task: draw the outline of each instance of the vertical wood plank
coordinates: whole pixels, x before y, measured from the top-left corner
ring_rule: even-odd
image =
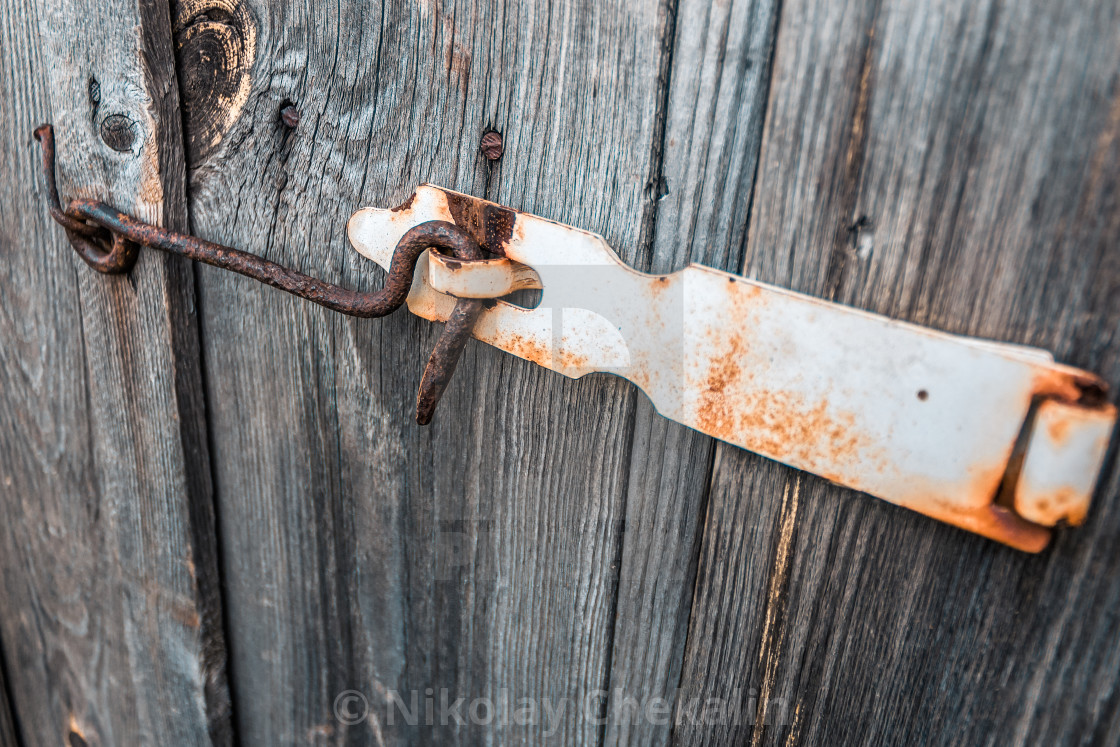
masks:
[[[537,740],[547,735],[564,744],[599,743],[596,692],[607,689],[636,393],[606,376],[571,382],[491,349],[470,344],[431,429],[411,424],[416,384],[439,329],[401,313],[385,320],[354,321],[204,267],[198,272],[229,609],[235,698],[241,737],[253,742],[376,740],[409,743]],[[344,222],[357,207],[400,203],[418,182],[431,181],[600,232],[630,261],[648,264],[641,241],[651,227],[652,191],[667,10],[640,12],[626,5],[567,1],[550,3],[423,2],[300,7],[253,1],[221,14],[218,3],[178,3],[176,25],[191,152],[198,154],[191,180],[192,218],[196,232],[354,287],[377,288],[384,275],[347,246]],[[408,726],[390,698],[439,701],[445,689],[449,700],[486,698],[496,706],[490,723],[457,725],[436,713]],[[332,707],[346,689],[368,702],[372,716],[345,725]],[[504,134],[505,156],[492,165],[477,152],[482,133],[491,126]],[[234,93],[248,79],[248,91],[207,110],[209,69]],[[540,710],[530,723],[517,723],[513,711],[522,697],[560,709],[553,722]],[[291,103],[299,114],[296,128],[283,124],[278,112]],[[206,48],[220,53],[204,66]]]
[[[0,744],[16,747],[19,743],[16,728],[11,711],[9,690],[4,673],[0,667]]]
[[[185,186],[180,123],[167,6],[121,3],[34,3],[8,0],[0,11],[0,101],[4,101],[0,164],[2,283],[0,298],[0,432],[10,435],[0,446],[0,579],[4,601],[0,622],[12,698],[26,744],[227,744],[231,738],[218,593],[212,505],[204,429],[191,278],[184,265],[156,253],[144,253],[130,276],[100,277],[81,262],[47,214],[39,148],[30,135],[36,125],[52,120],[57,129],[60,189],[65,197],[99,197],[146,220],[185,228]]]
[[[1120,384],[1120,268],[1114,248],[1120,237],[1117,179],[1120,163],[1120,44],[1116,4],[982,3],[840,3],[800,1],[783,4],[746,264],[751,277],[939,328],[1051,348],[1060,359],[1098,372]],[[999,738],[1016,744],[1109,741],[1120,729],[1115,697],[1120,651],[1113,628],[1118,560],[1111,548],[1120,524],[1114,455],[1086,527],[1060,532],[1052,548],[1039,556],[1025,555],[739,451],[721,447],[710,504],[683,681],[690,697],[720,699],[748,717],[678,724],[675,741],[685,744],[729,742],[846,743],[860,741],[971,743]],[[763,538],[722,521],[745,507],[773,518]],[[725,623],[744,609],[758,610],[747,630]],[[743,479],[745,489],[720,489]]]
[[[664,83],[662,148],[650,186],[654,199],[648,256],[638,258],[646,271],[673,272],[692,262],[737,272],[745,249],[744,238],[760,143],[777,6],[772,0],[750,0],[723,4],[702,0],[682,0],[673,9],[673,27],[663,40],[668,67]],[[617,604],[615,617],[605,743],[653,745],[669,741],[694,589],[696,569],[714,455],[714,440],[659,416],[645,397],[638,395],[634,420]]]

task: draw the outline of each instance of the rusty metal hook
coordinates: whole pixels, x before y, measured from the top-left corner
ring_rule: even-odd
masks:
[[[62,210],[55,179],[55,155],[53,127],[46,123],[35,130],[34,135],[43,147],[43,169],[47,184],[50,216],[63,227],[70,242],[80,257],[95,270],[108,275],[129,272],[135,263],[142,245],[236,272],[343,314],[363,318],[382,317],[398,309],[406,300],[417,260],[426,249],[441,251],[462,259],[482,259],[478,242],[457,225],[444,221],[429,221],[413,227],[397,242],[385,285],[377,292],[361,292],[332,284],[252,254],[140,221],[97,200],[74,199]],[[458,359],[484,304],[480,299],[459,299],[432,353],[421,380],[417,400],[416,421],[422,425],[428,424],[457,364]]]

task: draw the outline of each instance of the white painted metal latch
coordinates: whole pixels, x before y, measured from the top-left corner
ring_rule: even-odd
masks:
[[[605,371],[627,378],[643,390],[661,414],[714,437],[1023,550],[1039,551],[1048,543],[1054,524],[1083,522],[1117,415],[1105,398],[1106,383],[1090,373],[1058,364],[1043,350],[945,334],[696,265],[669,275],[647,275],[624,265],[600,236],[426,184],[406,204],[391,210],[363,209],[350,218],[349,235],[356,250],[387,268],[398,240],[409,228],[429,220],[451,221],[471,232],[495,258],[477,261],[456,260],[428,253],[419,261],[408,301],[411,312],[432,321],[445,321],[459,297],[496,298],[520,288],[542,288],[541,305],[531,310],[499,300],[483,312],[472,333],[477,339],[570,377]]]

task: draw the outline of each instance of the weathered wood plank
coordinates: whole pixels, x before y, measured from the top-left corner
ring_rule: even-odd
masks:
[[[598,743],[604,727],[585,717],[587,698],[608,687],[636,392],[608,377],[571,382],[482,346],[470,345],[431,429],[411,425],[415,388],[438,329],[402,313],[382,321],[351,321],[250,282],[200,270],[202,316],[229,607],[235,698],[241,737],[249,742],[360,738],[414,743],[536,740],[548,732],[564,744]],[[666,15],[603,3],[485,4],[446,2],[301,8],[261,2],[222,16],[193,1],[176,10],[183,80],[206,80],[195,45],[212,33],[213,47],[250,73],[248,96],[230,98],[238,117],[188,101],[191,151],[200,154],[192,179],[192,220],[198,233],[354,286],[377,287],[383,273],[347,247],[343,225],[353,209],[400,202],[418,182],[431,181],[603,233],[630,262],[645,262],[641,240],[653,228],[650,180],[656,169]],[[491,698],[502,710],[490,726],[431,724],[387,723],[389,691],[424,701],[430,689],[434,697]],[[381,719],[346,727],[331,710],[346,689],[358,690]],[[510,711],[523,696],[564,708],[557,722],[513,723]],[[491,126],[504,134],[505,156],[493,165],[478,155],[479,137]],[[289,102],[299,111],[299,125],[291,130],[278,115]]]
[[[1038,345],[1120,384],[1120,265],[1114,248],[1120,237],[1120,97],[1120,20],[1115,3],[862,3],[784,2],[745,267],[752,277],[948,330]],[[1111,742],[1120,734],[1120,714],[1115,697],[1120,651],[1115,632],[1117,555],[1111,550],[1120,524],[1115,457],[1085,528],[1062,532],[1052,548],[1039,556],[1025,555],[736,450],[721,448],[709,510],[683,680],[687,696],[722,699],[769,723],[681,724],[674,735],[683,744],[786,740],[791,743],[912,742],[973,743],[995,739],[1018,743]],[[764,538],[724,522],[744,506],[770,523]],[[724,622],[744,610],[757,610],[747,629]],[[749,478],[747,491],[719,489]]]
[[[9,689],[6,683],[6,677],[0,667],[0,744],[12,747],[19,745],[16,728],[11,711]]]
[[[36,125],[53,119],[58,133],[60,188],[64,195],[102,197],[148,220],[185,227],[185,184],[180,123],[167,7],[119,3],[33,3],[9,0],[0,8],[0,96],[5,112],[0,121],[0,252],[3,256],[0,307],[0,538],[0,629],[13,700],[25,744],[197,744],[230,741],[211,501],[190,269],[157,253],[144,253],[130,277],[103,277],[83,265],[47,214],[39,148],[30,135]]]
[[[737,272],[743,260],[746,219],[759,150],[777,5],[769,0],[717,4],[704,0],[681,0],[673,10],[673,25],[665,39],[671,63],[664,84],[662,151],[651,186],[655,199],[648,256],[640,258],[646,271],[673,272],[692,262]],[[656,745],[668,742],[693,598],[696,569],[714,452],[714,440],[659,416],[644,396],[639,396],[636,407],[613,643],[605,743],[612,744]]]

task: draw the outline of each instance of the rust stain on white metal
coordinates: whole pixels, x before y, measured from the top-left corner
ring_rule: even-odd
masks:
[[[1084,521],[1094,486],[1094,477],[1101,469],[1117,411],[1110,405],[1085,407],[1056,400],[1044,400],[1038,406],[1015,492],[1014,505],[1017,512],[1026,519],[1040,524],[1051,525],[1063,520],[1075,525]]]
[[[409,309],[428,320],[445,321],[456,300],[447,290],[493,298],[515,287],[543,287],[541,305],[531,310],[498,301],[483,313],[473,332],[477,339],[573,378],[601,370],[623,376],[639,386],[663,415],[722,440],[1024,550],[1041,551],[1057,522],[1083,521],[1117,412],[1103,400],[1104,382],[1087,372],[1054,363],[1047,351],[945,334],[696,265],[662,276],[644,274],[624,265],[600,236],[425,184],[408,203],[394,210],[363,209],[350,218],[349,236],[357,251],[387,267],[397,240],[412,226],[428,220],[457,220],[501,258],[455,268],[442,258],[420,260],[408,301]],[[995,500],[1015,477],[1011,504]]]

